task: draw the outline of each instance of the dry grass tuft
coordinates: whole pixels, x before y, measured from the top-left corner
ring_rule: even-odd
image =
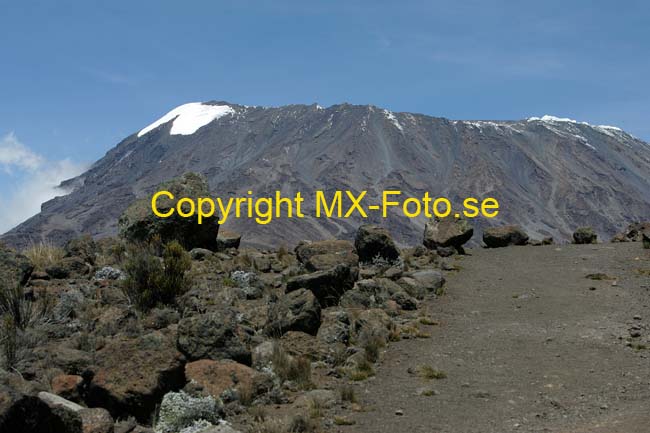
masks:
[[[33,244],[24,250],[23,253],[30,261],[37,271],[43,271],[49,267],[59,264],[64,257],[65,253],[63,249],[48,242],[42,242]]]

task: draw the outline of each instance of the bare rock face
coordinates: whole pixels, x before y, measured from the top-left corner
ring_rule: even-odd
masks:
[[[221,309],[206,313],[184,318],[179,322],[178,333],[178,348],[191,360],[211,359],[215,360],[230,359],[247,365],[251,365],[251,352],[244,338],[244,333],[237,323],[234,310]]]
[[[265,329],[266,335],[280,336],[289,331],[299,331],[314,335],[317,333],[321,322],[321,308],[319,302],[311,291],[304,289],[300,289],[288,293],[280,298],[273,304],[269,306],[268,319]]]
[[[591,227],[579,227],[573,234],[573,240],[575,244],[592,244],[597,242],[597,235]]]
[[[423,242],[424,246],[435,251],[438,247],[453,247],[460,253],[464,253],[463,245],[469,241],[473,235],[474,230],[470,223],[463,219],[445,218],[443,219],[433,219],[426,223],[424,233],[424,238]]]
[[[526,245],[529,238],[520,226],[508,225],[507,226],[493,227],[484,230],[483,237],[483,241],[488,248],[493,248],[504,247],[514,245]]]
[[[154,332],[141,337],[130,339],[120,337],[109,341],[104,348],[97,353],[97,361],[99,365],[90,384],[86,401],[89,407],[106,407],[115,418],[124,418],[131,415],[143,423],[149,422],[152,413],[166,392],[180,389],[185,383],[183,371],[185,359],[176,349],[173,337],[159,332]]]
[[[178,215],[176,210],[172,216],[165,218],[158,217],[152,212],[151,196],[137,200],[128,206],[120,218],[118,223],[120,235],[126,239],[134,242],[151,240],[156,235],[164,242],[176,240],[189,250],[196,248],[217,249],[218,217],[214,216],[204,219],[199,226],[196,211],[193,217],[184,218]],[[185,197],[196,200],[201,197],[211,197],[206,177],[193,173],[186,173],[181,177],[161,184],[156,187],[156,192],[165,190],[171,192],[174,196],[174,200],[162,195],[157,201],[157,208],[163,215],[175,209],[179,200]],[[189,213],[189,204],[183,203],[183,210]]]
[[[363,225],[358,229],[355,241],[355,247],[361,261],[366,262],[370,262],[377,257],[389,261],[397,260],[400,256],[400,252],[390,234],[385,228],[374,225]]]

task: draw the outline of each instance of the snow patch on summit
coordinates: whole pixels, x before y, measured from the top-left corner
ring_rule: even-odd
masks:
[[[392,122],[394,126],[403,132],[403,128],[396,117],[391,111],[387,110],[384,109],[383,112],[387,119]]]
[[[209,105],[198,102],[194,102],[185,104],[175,108],[153,123],[141,130],[137,135],[140,137],[155,129],[161,125],[173,120],[172,126],[170,130],[170,135],[189,135],[194,134],[197,130],[215,120],[227,115],[236,113],[234,109],[227,105]]]

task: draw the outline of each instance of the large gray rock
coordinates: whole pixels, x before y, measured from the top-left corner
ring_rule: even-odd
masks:
[[[400,252],[388,231],[382,227],[374,225],[363,225],[358,229],[355,241],[355,247],[360,260],[363,262],[371,262],[376,258],[380,258],[389,261],[397,260],[400,256]]]
[[[246,365],[251,365],[251,353],[245,340],[244,332],[238,325],[235,312],[227,309],[222,309],[184,318],[179,322],[178,333],[178,349],[191,360],[210,359],[216,360],[225,359],[231,359]]]
[[[291,292],[303,288],[310,290],[317,298],[321,306],[327,307],[328,306],[336,305],[344,293],[352,288],[358,277],[358,268],[345,264],[340,264],[330,269],[296,276],[288,279],[286,288],[287,292]]]
[[[151,195],[146,198],[137,200],[130,205],[121,216],[118,223],[120,235],[130,241],[148,241],[158,235],[163,242],[177,240],[188,250],[196,247],[216,250],[217,246],[218,224],[218,216],[205,218],[199,226],[197,213],[192,217],[182,219],[176,211],[171,217],[161,218],[153,214],[151,206]],[[193,173],[186,173],[182,177],[160,184],[155,191],[167,190],[174,195],[174,199],[160,197],[157,201],[157,208],[162,213],[166,213],[171,209],[175,209],[178,200],[185,197],[195,200],[200,197],[211,197],[207,181],[204,176]]]
[[[529,238],[528,236],[521,227],[514,225],[508,225],[506,226],[486,228],[483,233],[483,241],[488,248],[493,248],[504,247],[514,245],[526,245]]]
[[[300,289],[286,294],[269,307],[268,312],[268,319],[265,328],[265,334],[278,337],[289,331],[298,331],[307,333],[315,336],[320,326],[321,309],[317,299],[311,291],[304,289]]]
[[[440,219],[434,218],[426,223],[423,242],[424,246],[430,249],[435,250],[441,247],[454,247],[459,253],[464,254],[463,245],[469,241],[473,234],[473,228],[467,220],[462,219],[448,218]]]
[[[51,406],[38,396],[39,386],[26,381],[21,377],[0,370],[0,432],[15,433],[82,433],[82,425],[79,415],[64,408]]]
[[[597,235],[594,230],[590,227],[579,227],[573,234],[573,240],[575,244],[592,244],[597,242]]]

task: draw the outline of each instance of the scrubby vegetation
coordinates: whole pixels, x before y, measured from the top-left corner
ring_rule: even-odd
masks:
[[[41,242],[39,243],[34,243],[23,251],[24,255],[29,258],[35,269],[39,271],[43,271],[48,268],[59,264],[64,257],[65,253],[63,249],[54,245],[49,242]]]
[[[128,299],[140,310],[147,311],[159,305],[173,305],[178,297],[188,289],[190,283],[186,274],[191,269],[191,260],[189,255],[178,242],[173,241],[164,246],[162,253],[162,261],[154,253],[154,247],[146,244],[141,244],[130,248],[124,266],[127,276],[123,284],[123,290]]]

